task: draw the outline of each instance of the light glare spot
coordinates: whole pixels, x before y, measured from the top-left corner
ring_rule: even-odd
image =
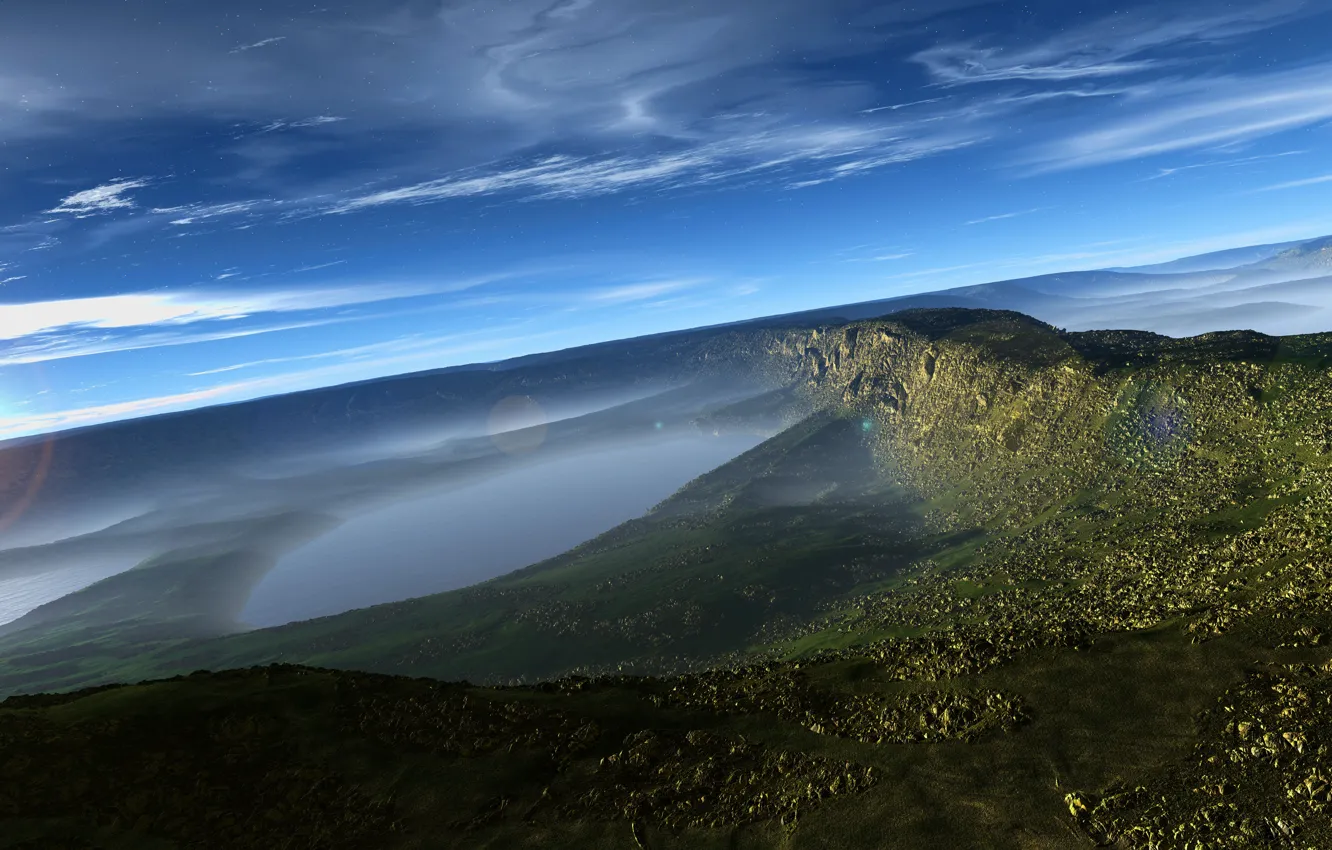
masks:
[[[488,421],[488,431],[492,441],[499,449],[509,454],[525,454],[534,451],[542,445],[545,440],[548,420],[542,407],[530,396],[510,396],[500,400],[492,409]]]

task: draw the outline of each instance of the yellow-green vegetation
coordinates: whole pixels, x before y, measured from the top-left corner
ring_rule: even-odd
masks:
[[[993,691],[962,692],[939,691],[895,694],[859,693],[813,685],[797,663],[716,671],[664,681],[671,686],[666,693],[650,697],[656,706],[676,706],[724,714],[768,715],[801,725],[816,733],[851,738],[869,743],[905,743],[917,741],[972,740],[991,730],[1010,730],[1026,719],[1018,699]]]
[[[324,821],[301,822],[311,836],[333,823],[388,846],[504,847],[1091,847],[1327,847],[1332,842],[1326,749],[1332,730],[1332,483],[1332,335],[1278,339],[1240,332],[1178,340],[1131,332],[1063,333],[1015,313],[923,311],[837,327],[739,330],[702,338],[693,354],[710,369],[761,372],[785,388],[751,406],[767,415],[806,413],[798,424],[687,487],[649,513],[555,559],[469,589],[268,630],[208,640],[115,641],[71,660],[49,632],[5,639],[0,688],[31,691],[278,661],[485,683],[487,688],[345,673],[307,673],[276,712],[298,717],[282,739],[329,760]],[[71,738],[109,771],[121,732],[94,717],[125,723],[155,702],[192,724],[194,698],[239,711],[210,678],[5,704],[6,753],[27,752]],[[80,835],[78,808],[50,785],[13,805]],[[192,833],[122,818],[98,835],[152,834],[188,847]],[[719,412],[717,427],[735,427],[745,409]],[[264,788],[256,762],[245,788]],[[300,694],[332,688],[338,699]]]
[[[1130,786],[1112,788],[1098,795],[1071,793],[1066,797],[1070,812],[1091,835],[1108,845],[1117,842],[1134,846],[1197,846],[1223,848],[1263,846],[1325,847],[1332,844],[1332,788],[1328,763],[1332,732],[1327,721],[1332,698],[1332,663],[1289,665],[1251,674],[1244,683],[1230,690],[1200,718],[1199,744],[1183,763]]]
[[[776,818],[784,825],[797,822],[801,808],[814,809],[824,798],[866,790],[874,781],[872,768],[766,747],[739,738],[697,729],[673,735],[647,730],[627,736],[621,749],[602,758],[581,789],[568,795],[573,799],[556,809],[559,820],[616,815],[634,824],[647,820],[673,829],[725,827]]]

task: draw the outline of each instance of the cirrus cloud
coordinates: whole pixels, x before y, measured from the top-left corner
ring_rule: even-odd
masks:
[[[1088,128],[1037,146],[1028,157],[1028,163],[1038,172],[1088,167],[1179,152],[1212,148],[1254,140],[1332,120],[1332,63],[1324,62],[1302,68],[1243,77],[1217,77],[1160,84],[1139,99],[1136,110],[1106,119]]]
[[[1035,44],[1005,47],[983,46],[973,41],[939,44],[916,53],[912,59],[925,67],[937,83],[950,86],[1011,81],[1059,82],[1130,75],[1178,64],[1173,60],[1144,55],[1162,48],[1220,41],[1252,33],[1315,11],[1305,0],[1268,0],[1258,3],[1216,11],[1187,6],[1119,10],[1082,26],[1071,27]]]
[[[66,196],[56,207],[45,211],[45,214],[72,214],[79,217],[133,208],[135,205],[125,194],[131,190],[145,187],[151,182],[144,178],[127,178],[116,180]]]

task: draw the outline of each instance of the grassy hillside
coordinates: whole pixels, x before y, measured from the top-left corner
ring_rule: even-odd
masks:
[[[23,660],[24,633],[7,637],[0,672],[9,688],[30,690],[278,661],[510,685],[506,687],[449,686],[362,674],[262,669],[110,691],[52,704],[21,697],[0,710],[35,727],[0,752],[62,765],[30,747],[76,740],[104,765],[141,746],[132,718],[161,710],[183,725],[204,723],[195,699],[250,717],[294,748],[308,747],[318,778],[251,780],[304,761],[250,754],[245,793],[330,794],[325,821],[303,821],[292,846],[317,846],[344,823],[350,846],[423,846],[445,829],[453,846],[832,847],[1082,847],[1098,841],[1129,847],[1327,846],[1332,840],[1325,755],[1331,742],[1332,634],[1332,335],[1278,339],[1238,332],[1180,340],[1135,333],[1065,333],[1012,313],[925,310],[883,321],[735,336],[718,355],[784,376],[788,389],[753,405],[815,411],[796,426],[688,486],[650,513],[557,558],[469,589],[221,639],[143,643],[132,659],[86,654],[57,674]],[[194,834],[151,813],[87,822],[79,795],[27,788],[10,811],[49,811],[51,830],[139,829],[187,847]],[[259,846],[266,839],[250,820],[226,833]],[[435,740],[475,726],[485,746]],[[153,745],[173,760],[194,732]],[[177,800],[191,823],[209,796]],[[580,672],[608,678],[532,684]]]

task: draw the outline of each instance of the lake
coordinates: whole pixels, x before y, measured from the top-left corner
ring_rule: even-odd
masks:
[[[697,476],[715,468],[760,443],[761,437],[748,435],[666,437],[608,447],[598,451],[533,460],[529,464],[477,482],[434,491],[351,517],[336,529],[287,555],[256,586],[239,619],[254,627],[267,627],[450,590],[481,582],[553,556],[641,514]]]
[[[84,588],[96,582],[132,568],[140,559],[136,557],[94,559],[56,568],[49,568],[38,574],[27,574],[0,579],[0,626],[13,622],[38,607]]]

